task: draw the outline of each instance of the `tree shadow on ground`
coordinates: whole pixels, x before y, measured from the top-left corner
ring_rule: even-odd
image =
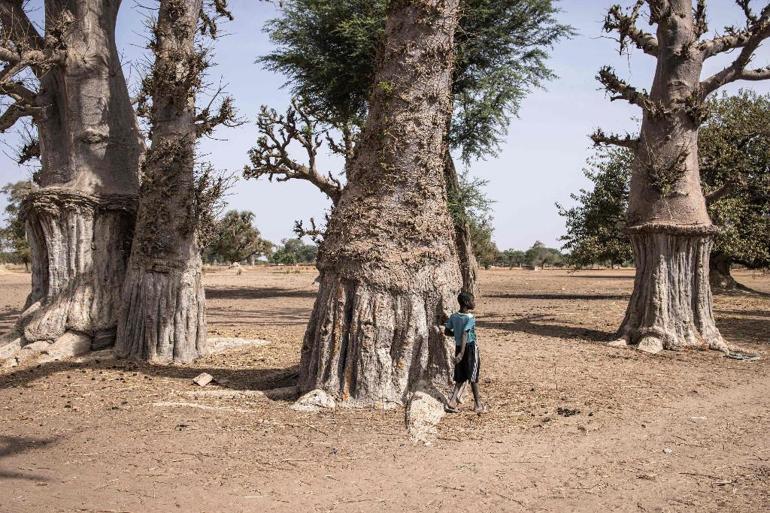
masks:
[[[718,315],[735,315],[749,317],[765,317],[770,318],[770,311],[760,310],[743,310],[715,309],[714,312]]]
[[[497,294],[486,294],[486,297],[506,299],[522,299],[545,300],[580,301],[605,300],[630,300],[630,294],[572,294],[542,293],[536,294],[514,293],[501,293]]]
[[[11,330],[15,325],[21,313],[21,310],[10,310],[6,311],[0,312],[0,336],[6,332]]]
[[[729,343],[734,341],[764,344],[770,343],[768,336],[770,332],[770,317],[763,319],[750,319],[738,317],[725,317],[718,315],[716,320],[718,328],[723,336]]]
[[[565,339],[581,339],[593,342],[606,342],[615,338],[615,332],[606,332],[588,328],[565,325],[539,322],[532,322],[541,318],[543,316],[533,316],[507,321],[477,320],[477,327],[484,329],[493,329],[525,333],[538,336]]]
[[[634,274],[620,275],[593,275],[571,274],[567,274],[571,278],[597,279],[612,279],[619,280],[617,279],[631,280],[635,278]]]
[[[263,369],[196,366],[164,365],[110,358],[105,360],[73,361],[60,361],[41,364],[35,367],[21,369],[0,377],[0,389],[23,387],[33,382],[58,373],[78,371],[82,369],[101,370],[116,370],[120,372],[140,373],[152,377],[177,379],[191,382],[193,378],[204,372],[213,376],[217,384],[229,389],[247,391],[263,391],[268,398],[272,398],[269,390],[297,385],[298,365],[281,368],[269,368]]]
[[[58,441],[58,437],[44,439],[3,435],[0,435],[0,465],[3,459],[34,449],[42,448]],[[38,481],[49,481],[47,477],[34,474],[28,474],[17,471],[7,471],[0,468],[0,480],[5,479],[20,479]]]
[[[274,287],[264,288],[252,288],[240,287],[234,288],[230,287],[226,288],[218,287],[206,287],[205,293],[207,299],[260,299],[283,298],[315,298],[317,294],[315,291],[299,290],[287,289]]]
[[[252,310],[215,307],[208,305],[206,310],[207,314],[208,327],[227,326],[232,325],[242,327],[247,327],[250,325],[292,325],[307,324],[312,312],[311,308],[277,308],[273,310],[266,309]]]

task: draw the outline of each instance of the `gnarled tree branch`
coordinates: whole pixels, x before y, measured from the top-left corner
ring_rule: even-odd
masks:
[[[746,70],[746,66],[750,63],[754,53],[763,41],[770,38],[770,3],[764,7],[760,15],[756,16],[749,8],[747,0],[737,0],[738,4],[742,7],[747,18],[747,29],[743,31],[734,33],[706,42],[703,50],[707,56],[737,48],[741,48],[739,55],[730,65],[704,80],[700,83],[701,96],[705,98],[709,94],[726,84],[738,80],[762,80],[769,77],[766,73],[768,68],[763,68],[752,70]]]
[[[629,14],[624,14],[622,8],[616,4],[611,7],[605,19],[603,27],[604,31],[609,33],[614,31],[619,34],[620,52],[622,53],[627,47],[626,41],[627,39],[633,42],[635,46],[643,51],[648,55],[657,56],[658,52],[658,42],[655,36],[639,29],[636,25],[640,12],[641,7],[645,4],[645,0],[638,0]]]
[[[604,145],[611,145],[623,147],[635,150],[640,142],[638,137],[634,137],[629,134],[622,136],[614,134],[606,134],[602,129],[598,129],[590,136],[595,146]]]
[[[615,94],[609,98],[613,100],[623,99],[648,111],[653,111],[655,106],[653,102],[645,91],[640,91],[627,83],[618,77],[610,66],[605,66],[600,69],[596,79],[604,86],[607,91]]]
[[[342,183],[330,173],[324,174],[318,171],[316,159],[318,151],[328,130],[319,129],[319,123],[294,99],[285,116],[280,115],[274,110],[263,106],[257,120],[257,126],[261,135],[257,141],[257,145],[249,151],[251,166],[244,167],[244,176],[248,178],[258,178],[266,175],[269,180],[286,181],[290,179],[300,179],[308,181],[313,184],[328,196],[335,205],[341,196]],[[289,147],[294,141],[304,148],[308,159],[307,165],[301,164],[290,156]]]
[[[20,119],[27,116],[32,116],[36,113],[34,109],[22,103],[17,102],[10,105],[0,116],[0,133],[4,132],[12,127]]]

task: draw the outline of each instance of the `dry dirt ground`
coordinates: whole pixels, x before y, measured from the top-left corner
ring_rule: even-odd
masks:
[[[468,410],[442,420],[439,438],[432,447],[411,444],[405,433],[402,410],[385,411],[341,409],[312,415],[289,410],[289,402],[251,396],[237,399],[193,398],[191,378],[204,369],[221,382],[206,389],[265,390],[293,384],[303,330],[315,295],[314,270],[246,269],[242,276],[222,270],[206,275],[211,334],[261,338],[271,343],[208,357],[190,367],[139,365],[123,361],[59,362],[0,372],[0,512],[231,512],[480,511],[757,512],[770,510],[770,297],[744,294],[716,296],[717,323],[731,343],[763,356],[759,361],[742,363],[713,352],[663,353],[657,356],[603,346],[621,319],[632,284],[631,271],[544,272],[496,270],[481,273],[484,296],[477,311],[482,358],[483,390],[492,412],[478,417]],[[29,286],[28,274],[0,274],[0,331],[10,328]],[[741,272],[738,279],[747,285],[770,294],[770,277]]]

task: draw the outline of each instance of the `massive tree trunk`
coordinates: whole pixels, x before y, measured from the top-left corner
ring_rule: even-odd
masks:
[[[477,278],[478,265],[473,250],[470,228],[467,222],[455,213],[452,218],[454,230],[454,240],[463,282],[462,291],[469,293],[474,296],[478,295]],[[460,185],[455,163],[447,146],[445,161],[445,176],[448,198],[457,197],[460,195]]]
[[[26,341],[54,340],[69,330],[92,336],[92,347],[106,347],[114,342],[120,289],[130,246],[138,185],[138,169],[142,146],[115,44],[115,25],[120,0],[71,0],[45,3],[47,33],[53,24],[70,21],[62,37],[66,48],[64,61],[39,75],[41,93],[37,103],[45,109],[36,119],[40,143],[41,170],[37,181],[41,187],[27,197],[24,208],[32,258],[32,290],[19,323]]]
[[[702,118],[700,84],[703,54],[691,49],[698,37],[691,0],[670,0],[671,11],[659,12],[657,67],[649,98],[641,98],[635,91],[623,90],[625,94],[644,108],[644,115],[632,173],[629,208],[629,228],[635,256],[636,276],[633,293],[619,334],[629,342],[651,352],[663,349],[702,348],[725,349],[726,345],[716,327],[712,313],[712,300],[709,284],[709,257],[715,230],[708,215],[701,187],[698,159],[698,128]]]
[[[123,304],[118,325],[116,352],[119,356],[160,362],[171,361],[188,362],[206,353],[205,295],[201,280],[202,275],[200,251],[196,233],[194,158],[196,135],[195,112],[195,92],[202,70],[198,65],[201,56],[195,50],[195,34],[202,0],[161,0],[154,40],[155,64],[148,80],[152,102],[150,117],[152,128],[151,146],[145,159],[136,228],[127,275],[123,289]]]
[[[370,111],[350,173],[350,180],[333,212],[317,263],[322,276],[320,288],[303,343],[299,384],[302,390],[320,388],[345,401],[361,404],[403,403],[416,386],[444,388],[450,383],[451,345],[445,341],[440,324],[441,316],[456,308],[456,296],[462,284],[453,244],[446,239],[453,229],[447,205],[445,176],[446,126],[450,111],[450,83],[453,58],[453,36],[458,17],[458,0],[392,1],[370,102]]]

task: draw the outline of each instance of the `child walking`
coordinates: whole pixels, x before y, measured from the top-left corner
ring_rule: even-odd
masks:
[[[478,384],[480,365],[480,361],[475,326],[476,322],[472,312],[475,308],[474,299],[470,294],[464,292],[459,294],[458,301],[460,305],[460,311],[451,315],[445,326],[445,335],[454,336],[455,341],[454,376],[455,385],[452,397],[446,407],[447,412],[457,413],[458,400],[466,382],[470,382],[475,402],[474,411],[480,414],[486,412],[486,406],[481,403]]]

